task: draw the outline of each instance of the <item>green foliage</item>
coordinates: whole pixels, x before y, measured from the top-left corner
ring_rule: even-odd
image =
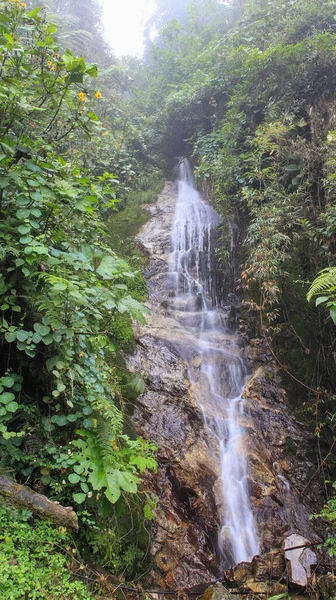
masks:
[[[32,522],[31,514],[27,511],[15,510],[0,504],[0,534],[1,548],[0,552],[1,568],[0,591],[2,600],[25,600],[29,598],[51,600],[93,600],[94,596],[90,593],[84,584],[76,580],[72,575],[70,568],[73,562],[80,558],[78,552],[69,535],[46,523],[40,521]],[[67,551],[63,553],[59,550],[63,547],[67,547]]]
[[[329,309],[332,320],[336,325],[336,267],[329,267],[323,270],[313,282],[307,295],[308,303],[312,298],[312,297],[322,293],[325,294],[317,297],[315,301],[316,306],[323,304]]]
[[[312,515],[312,518],[317,519],[321,518],[328,522],[331,526],[331,530],[329,535],[327,539],[324,544],[324,546],[327,550],[330,556],[333,557],[336,555],[336,538],[335,534],[336,516],[336,495],[334,495],[325,505],[319,513]],[[336,489],[336,482],[333,484],[333,488]]]
[[[90,514],[89,527],[94,527],[102,506],[106,515],[114,513],[114,505],[124,497],[137,494],[142,487],[141,476],[145,469],[156,469],[155,446],[136,437],[128,423],[126,432],[123,390],[120,386],[117,363],[118,349],[129,340],[115,334],[121,320],[126,320],[129,339],[131,319],[143,321],[146,310],[138,301],[145,296],[139,293],[139,275],[111,249],[106,222],[109,212],[115,210],[117,191],[125,189],[131,175],[121,159],[117,165],[121,181],[110,171],[104,161],[106,128],[93,110],[102,101],[101,94],[91,82],[97,75],[97,66],[75,56],[67,49],[62,55],[55,37],[56,27],[45,20],[44,12],[37,8],[29,12],[22,3],[0,0],[0,44],[1,74],[0,97],[0,257],[0,343],[3,368],[0,377],[0,437],[1,465],[23,481],[61,502],[77,505],[79,516]]]
[[[61,0],[49,0],[45,3],[42,3],[38,0],[30,0],[29,5],[38,7],[42,5],[47,12],[47,19],[58,25],[57,39],[63,49],[69,48],[74,54],[78,54],[98,63],[102,66],[115,62],[110,49],[104,39],[102,29],[101,16],[102,8],[100,4],[97,0]]]
[[[144,574],[148,568],[148,553],[151,541],[150,534],[146,523],[143,519],[143,504],[138,498],[133,496],[127,500],[131,503],[128,507],[121,498],[118,502],[114,515],[102,515],[99,522],[100,528],[92,531],[85,537],[91,554],[106,568],[114,572],[122,572],[127,579],[133,579],[137,573]],[[145,516],[148,521],[152,520],[156,502],[152,497],[146,497]]]

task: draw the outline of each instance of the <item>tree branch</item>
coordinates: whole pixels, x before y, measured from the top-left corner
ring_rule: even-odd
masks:
[[[8,502],[27,509],[42,518],[47,518],[69,529],[78,531],[78,523],[77,516],[72,507],[65,507],[54,501],[49,500],[46,496],[39,494],[27,487],[16,483],[4,477],[0,477],[0,495],[4,496]]]

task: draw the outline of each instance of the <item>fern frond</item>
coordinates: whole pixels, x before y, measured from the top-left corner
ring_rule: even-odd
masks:
[[[121,435],[123,431],[124,420],[122,411],[115,405],[112,399],[106,397],[101,399],[92,401],[92,406],[99,414],[101,418],[104,422],[108,424],[109,430],[113,433],[114,437]]]
[[[328,294],[334,293],[336,285],[336,266],[323,269],[317,277],[313,282],[307,294],[307,298],[308,302],[312,299],[312,297],[322,292]]]
[[[115,437],[109,425],[105,420],[99,423],[97,430],[96,439],[99,445],[101,454],[105,463],[112,463],[115,458],[115,452],[113,448],[113,444]]]

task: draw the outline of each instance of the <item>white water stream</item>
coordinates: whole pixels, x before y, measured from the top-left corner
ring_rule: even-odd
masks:
[[[245,413],[242,394],[247,378],[246,365],[241,357],[236,337],[226,326],[226,312],[219,306],[212,274],[212,260],[213,256],[212,239],[218,223],[218,216],[212,207],[204,201],[195,187],[190,166],[185,159],[179,166],[178,197],[171,238],[170,271],[170,286],[176,318],[182,323],[186,331],[185,341],[180,349],[189,366],[189,377],[203,413],[203,417],[209,434],[209,447],[213,448],[213,459],[219,456],[221,477],[220,494],[222,503],[219,509],[221,528],[218,540],[219,552],[223,568],[227,568],[242,561],[250,560],[258,553],[259,545],[248,495],[248,463],[244,449],[244,438],[246,433],[242,424],[249,418]]]

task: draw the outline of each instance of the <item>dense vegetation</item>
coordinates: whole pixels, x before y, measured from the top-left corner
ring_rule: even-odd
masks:
[[[153,499],[147,496],[141,484],[141,475],[147,468],[156,470],[155,445],[135,437],[128,418],[135,395],[144,388],[139,376],[126,374],[119,351],[132,338],[131,319],[142,320],[145,310],[140,301],[145,298],[142,275],[115,254],[106,222],[115,209],[117,195],[123,199],[135,174],[138,153],[142,143],[140,133],[128,119],[127,106],[119,108],[117,88],[115,103],[105,98],[101,79],[97,85],[98,67],[74,56],[70,50],[61,50],[55,36],[57,28],[48,22],[39,7],[28,10],[24,2],[2,0],[0,4],[1,102],[0,133],[1,235],[1,306],[0,451],[2,473],[65,505],[75,505],[80,523],[79,545],[101,559],[103,563],[130,576],[144,567],[141,562],[149,544],[145,523],[152,518]],[[27,544],[33,545],[35,537],[46,535],[58,541],[51,528],[28,529],[25,516]],[[41,568],[33,577],[37,590],[43,585],[48,572]],[[57,597],[83,597],[69,591],[65,579]],[[13,598],[11,588],[0,579],[1,598]],[[132,151],[128,152],[122,140],[127,135],[132,141]],[[132,534],[131,520],[140,533],[136,540]],[[15,529],[4,536],[14,541]],[[43,588],[40,597],[52,597]]]
[[[335,342],[336,278],[335,274],[336,56],[336,2],[332,0],[240,0],[220,4],[213,0],[200,0],[192,5],[159,2],[157,13],[148,25],[145,63],[129,58],[118,64],[102,38],[99,5],[94,0],[49,2],[50,14],[33,2],[29,8],[18,0],[0,0],[0,179],[1,293],[0,460],[1,472],[78,511],[80,526],[77,553],[88,551],[109,570],[130,579],[147,572],[148,528],[155,500],[147,495],[140,477],[146,468],[156,470],[155,445],[134,435],[129,418],[136,395],[144,389],[140,376],[126,373],[121,351],[132,342],[132,319],[143,319],[145,292],[140,257],[130,237],[148,217],[141,204],[152,201],[180,154],[192,157],[197,182],[224,217],[218,254],[223,274],[227,278],[230,239],[225,222],[234,218],[240,229],[238,292],[242,301],[241,327],[248,336],[264,335],[281,366],[297,412],[315,428],[321,475],[334,478],[332,452],[323,466],[323,460],[335,438]],[[24,579],[28,556],[18,537],[38,555],[50,547],[55,552],[35,573],[36,598],[89,598],[91,594],[70,578],[64,557],[55,548],[73,548],[69,535],[52,526],[35,521],[31,514],[0,506],[0,532],[6,543],[3,552],[9,575],[0,585],[3,598],[20,598],[10,579],[14,571]],[[334,522],[335,503],[332,499],[324,510],[326,518]],[[153,44],[149,39],[150,30],[165,25]],[[46,575],[58,568],[58,580]]]

